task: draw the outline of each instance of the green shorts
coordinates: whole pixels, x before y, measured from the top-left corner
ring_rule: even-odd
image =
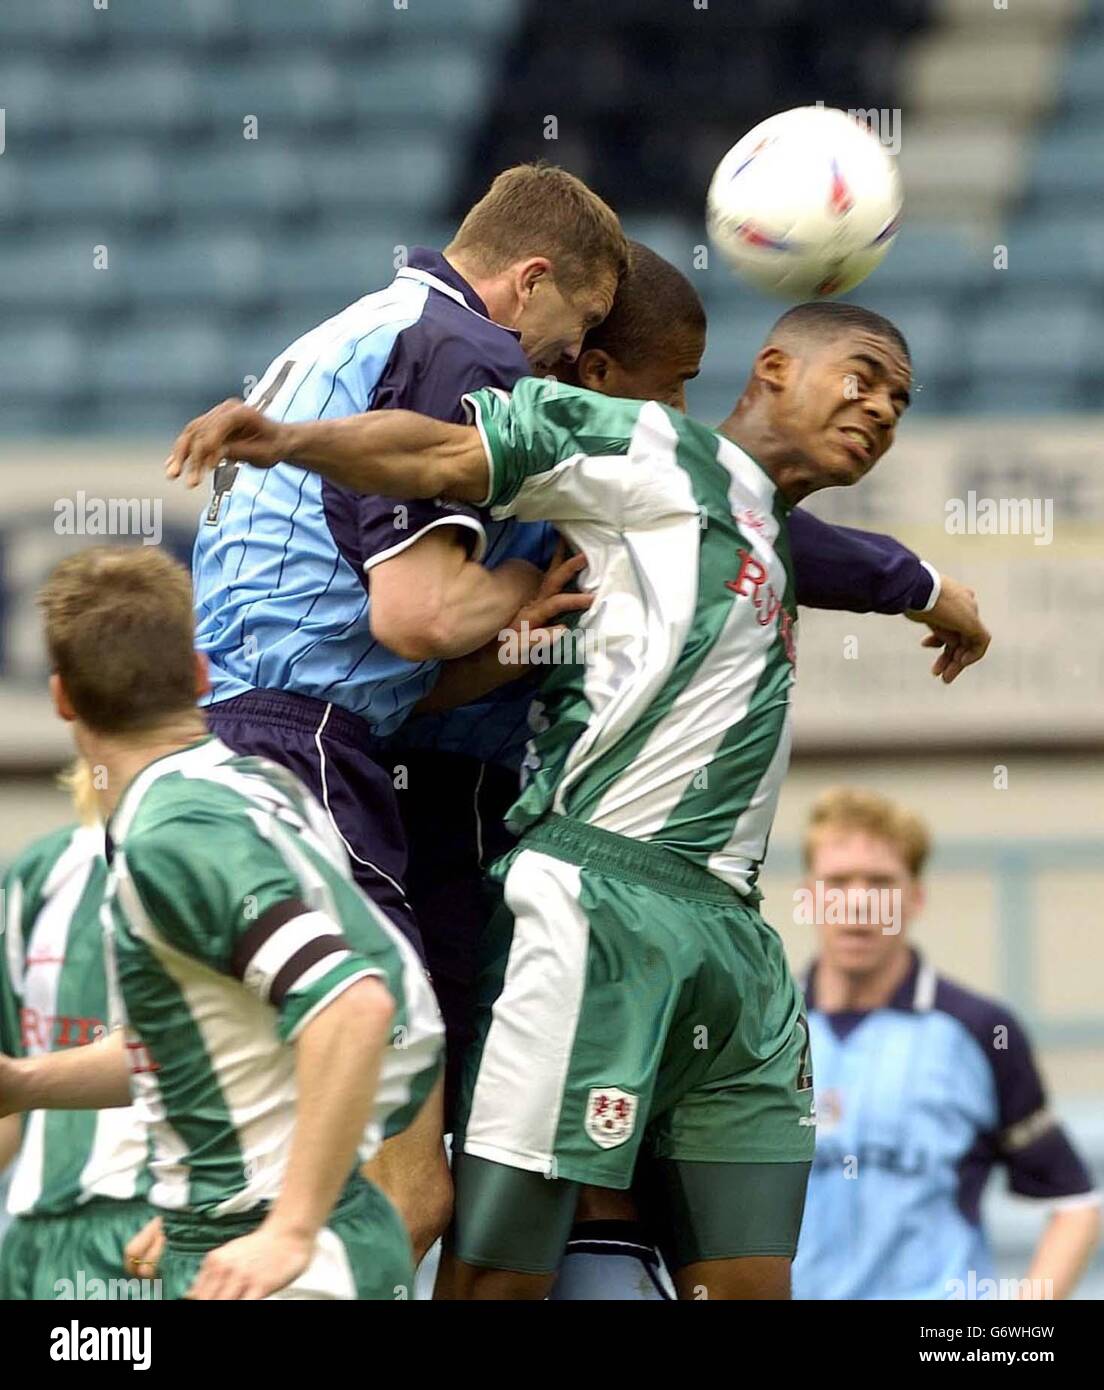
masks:
[[[553,816],[531,830],[494,870],[503,879],[504,899],[485,935],[478,1039],[466,1061],[456,1145],[465,1155],[552,1178],[625,1190],[631,1185],[639,1154],[679,1163],[808,1166],[813,1155],[812,1080],[802,1000],[788,966],[780,938],[752,906],[711,874],[667,850]],[[457,1225],[465,1220],[458,1192]]]
[[[405,1300],[413,1297],[414,1269],[409,1235],[397,1211],[378,1188],[358,1177],[352,1181],[317,1238],[314,1258],[306,1271],[288,1286],[269,1297],[276,1300]],[[254,1212],[240,1217],[206,1219],[178,1213],[163,1213],[166,1245],[159,1272],[167,1299],[183,1299],[194,1283],[204,1259],[211,1250],[256,1230],[263,1216]]]
[[[121,1300],[159,1297],[155,1281],[135,1280],[125,1265],[124,1247],[151,1219],[155,1212],[143,1202],[99,1199],[65,1215],[15,1217],[0,1246],[0,1300]]]

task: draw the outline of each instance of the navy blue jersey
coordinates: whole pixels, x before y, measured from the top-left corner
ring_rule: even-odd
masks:
[[[1012,1192],[1039,1199],[1085,1199],[1094,1187],[1087,1170],[1050,1112],[1028,1039],[1008,1008],[945,979],[914,954],[910,971],[888,1006],[870,1011],[827,1014],[817,1007],[814,988],[807,987],[817,1118],[817,1147],[792,1279],[796,1299],[945,1299],[955,1296],[956,1282],[993,1277],[992,1259],[979,1214],[981,1193],[995,1166],[1004,1166]]]
[[[509,556],[543,552],[545,529],[494,521],[475,508],[441,501],[404,502],[358,495],[285,462],[267,471],[224,465],[216,472],[210,504],[200,523],[193,558],[198,645],[211,660],[212,701],[222,701],[255,689],[279,690],[334,703],[366,719],[380,735],[394,730],[435,679],[438,662],[407,662],[374,640],[369,625],[368,573],[373,566],[398,554],[435,526],[457,527],[470,544],[472,556],[493,568]],[[439,254],[416,248],[389,288],[366,296],[291,344],[270,366],[249,399],[276,419],[298,421],[342,417],[371,409],[404,407],[444,420],[462,421],[461,394],[485,385],[510,386],[529,370],[517,333],[492,322],[476,294]]]

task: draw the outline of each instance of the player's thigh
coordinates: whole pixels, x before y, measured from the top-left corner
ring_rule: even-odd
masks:
[[[788,1296],[777,1291],[784,1266],[788,1288],[788,1270],[797,1248],[810,1168],[810,1161],[753,1163],[685,1161],[662,1159],[643,1165],[639,1193],[643,1209],[673,1278],[682,1270],[733,1264],[740,1266],[736,1273],[716,1271],[714,1280],[704,1280],[705,1287],[731,1287],[738,1274],[740,1281],[758,1278],[757,1271],[776,1271],[765,1284],[764,1297]],[[700,1297],[737,1296],[705,1293],[695,1295]]]
[[[707,921],[707,908],[701,915],[702,964],[681,1014],[696,1021],[693,1044],[688,1043],[685,1028],[672,1028],[662,1067],[661,1096],[649,1128],[648,1152],[657,1159],[678,1160],[693,1164],[809,1164],[814,1147],[812,1074],[802,996],[789,970],[781,940],[754,911],[736,906]],[[699,1048],[708,1065],[685,1085],[687,1050]]]
[[[686,909],[647,887],[524,847],[513,856],[505,878],[503,905],[484,936],[487,966],[480,983],[478,1038],[467,1059],[457,1132],[459,1148],[469,1154],[575,1182],[623,1190],[629,1187],[653,1098],[663,1043],[685,982],[679,934],[669,919]]]
[[[445,1227],[451,1210],[452,1184],[443,1135],[443,1079],[438,1081],[410,1126],[383,1142],[377,1155],[362,1167],[363,1176],[382,1190],[405,1218],[417,1248],[423,1231],[433,1228],[433,1240]]]
[[[523,1279],[518,1286],[541,1287],[540,1280],[551,1282],[558,1267],[574,1221],[579,1188],[575,1183],[462,1153],[454,1154],[455,1206],[454,1224],[446,1241],[449,1268],[439,1285],[439,1296],[470,1297],[476,1285],[493,1286],[497,1281],[477,1279],[473,1270],[505,1271],[531,1279],[528,1285]]]

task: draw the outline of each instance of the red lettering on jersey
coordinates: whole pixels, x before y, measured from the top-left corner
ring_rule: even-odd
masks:
[[[34,1008],[24,1007],[20,1012],[22,1049],[26,1052],[40,1048],[45,1049],[48,1042],[44,1025],[46,1021]]]
[[[741,548],[737,551],[740,558],[740,568],[736,580],[724,582],[728,588],[739,595],[755,597],[760,587],[767,578],[767,569],[745,549]],[[745,588],[746,583],[749,587]]]
[[[756,620],[759,625],[766,626],[777,621],[787,659],[794,665],[796,656],[793,632],[793,616],[783,608],[783,599],[769,582],[767,568],[744,548],[738,550],[740,566],[737,579],[725,582],[725,586],[741,597],[749,597],[756,612]]]

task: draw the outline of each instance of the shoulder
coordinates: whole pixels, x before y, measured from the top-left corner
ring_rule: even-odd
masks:
[[[170,773],[157,779],[144,793],[128,817],[125,833],[114,842],[116,850],[123,852],[132,873],[136,865],[154,864],[160,860],[217,860],[227,837],[235,838],[252,825],[249,817],[250,799],[240,791],[211,778]]]
[[[936,977],[933,1009],[954,1019],[973,1037],[988,1055],[995,1050],[1006,1050],[1007,1041],[1012,1038],[1027,1045],[1026,1034],[1020,1022],[1010,1007],[1003,1002],[974,991],[947,977],[940,975]]]
[[[12,862],[4,879],[5,884],[10,887],[19,882],[25,897],[40,895],[50,890],[51,880],[67,868],[84,869],[91,861],[103,860],[104,848],[103,832],[97,827],[69,825],[32,843]]]
[[[1023,1025],[1012,1009],[1004,1003],[968,989],[954,981],[938,976],[933,1009],[954,1019],[975,1041],[986,1064],[993,1083],[1002,1125],[1014,1122],[1038,1109],[1044,1103],[1044,1087],[1037,1068],[1031,1043]]]
[[[416,395],[435,385],[433,378],[440,378],[445,389],[452,393],[454,406],[461,392],[487,386],[510,387],[530,369],[516,334],[441,294],[430,294],[422,314],[398,333],[392,356],[380,384],[384,387],[393,375],[404,373],[407,385]]]

